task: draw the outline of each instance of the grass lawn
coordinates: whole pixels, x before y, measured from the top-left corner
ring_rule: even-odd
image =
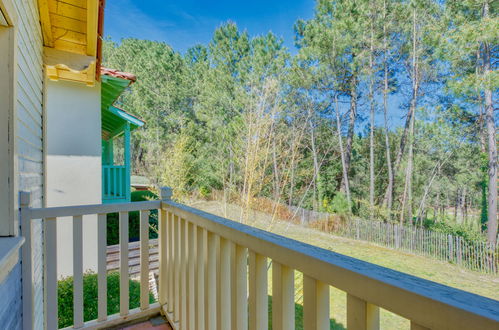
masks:
[[[252,219],[250,225],[301,241],[375,264],[463,290],[494,299],[499,301],[499,276],[482,274],[461,268],[451,264],[424,257],[390,249],[359,241],[338,237],[315,230],[276,220],[272,221],[271,216],[260,212],[253,212],[249,218]],[[331,288],[331,329],[346,329],[346,294],[339,290]],[[219,202],[211,201],[209,202],[193,202],[191,205],[204,211],[238,221],[241,213],[240,207],[230,204],[225,207]],[[381,324],[383,329],[409,329],[409,321],[382,309],[381,314]],[[301,317],[302,289],[302,273],[295,272],[296,299],[297,329],[299,329],[302,322]],[[271,275],[269,271],[269,285],[271,285]]]

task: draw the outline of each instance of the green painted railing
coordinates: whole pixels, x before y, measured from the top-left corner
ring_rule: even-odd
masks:
[[[103,200],[106,201],[120,200],[129,199],[129,189],[127,189],[127,173],[125,165],[103,165],[102,168],[103,173],[102,176],[102,190]]]

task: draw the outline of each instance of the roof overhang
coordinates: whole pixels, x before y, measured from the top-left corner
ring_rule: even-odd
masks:
[[[134,130],[144,125],[145,122],[121,109],[112,106],[105,109],[107,110],[102,110],[101,118],[102,132],[102,140],[108,140],[120,136],[124,132],[125,126],[128,123],[130,127],[130,130]]]
[[[38,0],[40,18],[45,49],[57,50],[66,54],[59,63],[45,63],[47,76],[53,80],[61,79],[82,82],[88,85],[93,85],[100,76],[100,65],[102,41],[104,5],[104,0]],[[75,55],[79,59],[86,56],[86,62],[79,63],[78,67],[71,66],[72,59]]]

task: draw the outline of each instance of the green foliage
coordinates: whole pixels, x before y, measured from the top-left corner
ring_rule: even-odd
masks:
[[[59,328],[70,327],[73,323],[73,277],[67,277],[58,281],[58,300]],[[83,277],[83,293],[84,315],[84,321],[96,320],[98,316],[98,297],[97,274],[91,273],[86,273]],[[120,297],[119,293],[120,283],[120,276],[118,272],[108,273],[107,280],[107,315],[119,313],[120,307]],[[129,309],[140,307],[140,282],[129,279]],[[150,303],[154,303],[154,297],[150,292],[149,297]]]
[[[465,240],[470,242],[477,241],[484,241],[484,238],[481,232],[475,230],[464,224],[452,224],[448,222],[435,222],[427,219],[424,224],[425,227],[434,231],[461,237]]]
[[[345,216],[350,214],[351,206],[352,205],[349,205],[348,201],[344,193],[340,192],[338,192],[333,198],[331,202],[330,203],[326,200],[324,200],[323,204],[324,208],[327,212]]]
[[[117,101],[123,108],[145,119],[147,125],[136,132],[133,141],[134,169],[157,184],[172,186],[176,198],[187,199],[192,195],[207,197],[212,194],[245,206],[242,217],[258,198],[268,198],[282,204],[345,214],[349,213],[346,198],[340,191],[343,179],[342,154],[351,161],[346,165],[353,215],[392,221],[415,219],[421,224],[431,211],[440,222],[448,221],[449,209],[456,209],[456,222],[484,223],[486,216],[481,153],[484,148],[483,88],[497,89],[497,70],[484,74],[477,54],[487,42],[493,44],[497,15],[493,7],[489,19],[482,18],[483,1],[387,0],[360,1],[344,0],[317,0],[313,17],[295,23],[297,54],[293,55],[273,33],[252,37],[232,22],[224,23],[216,29],[208,44],[195,46],[181,54],[164,43],[133,39],[104,43],[104,65],[135,73],[139,80]],[[408,108],[415,111],[414,135],[391,119],[408,117]],[[386,193],[389,175],[388,165],[394,166],[393,206],[387,208]],[[387,126],[378,126],[383,93],[387,98]],[[109,242],[117,243],[117,219],[110,217]],[[131,238],[136,240],[138,220],[131,215]],[[372,130],[367,120],[372,104],[377,119]],[[374,176],[374,208],[370,202],[370,180]],[[370,175],[371,151],[374,159],[374,175]],[[412,146],[413,156],[409,157],[408,144]],[[385,145],[389,146],[390,165]],[[413,170],[407,176],[409,165]]]

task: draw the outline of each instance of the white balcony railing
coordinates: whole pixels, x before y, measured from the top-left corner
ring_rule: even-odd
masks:
[[[330,329],[329,286],[347,292],[347,329],[380,329],[379,308],[383,308],[410,320],[412,329],[499,329],[499,302],[332,252],[206,213],[170,200],[170,191],[164,188],[161,201],[38,209],[30,209],[24,200],[22,211],[24,234],[27,238],[23,254],[24,261],[30,253],[29,227],[30,219],[45,218],[46,289],[46,307],[47,327],[51,329],[57,326],[57,283],[55,257],[56,245],[55,224],[57,217],[74,216],[74,265],[75,279],[74,302],[74,328],[104,327],[162,311],[175,329],[268,329],[268,264],[272,260],[272,329],[294,329],[295,316],[294,285],[294,271],[303,272],[304,329]],[[99,261],[98,265],[99,319],[83,323],[81,249],[81,217],[85,214],[99,214]],[[105,255],[105,213],[120,212],[120,284],[120,315],[106,316]],[[141,309],[128,311],[128,211],[141,210]],[[160,264],[159,287],[159,305],[149,306],[147,283],[148,261],[147,214],[150,209],[159,209],[159,255]],[[32,313],[29,281],[24,289],[25,313]],[[23,269],[23,278],[30,278],[31,268],[27,264]]]

